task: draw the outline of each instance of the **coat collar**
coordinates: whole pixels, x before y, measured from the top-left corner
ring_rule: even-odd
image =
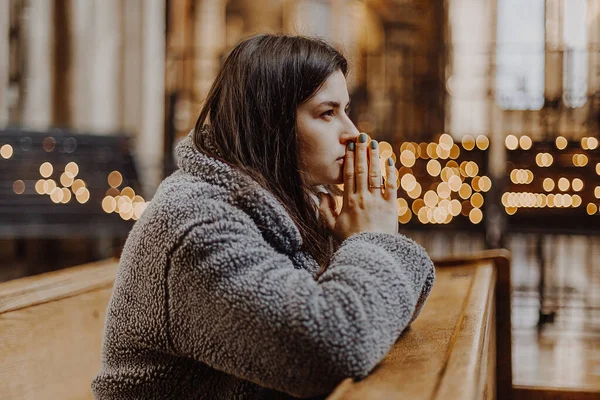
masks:
[[[177,145],[176,150],[178,165],[181,170],[197,177],[208,183],[225,189],[228,194],[228,201],[242,210],[251,217],[267,240],[281,251],[292,254],[299,250],[302,245],[302,238],[298,229],[281,203],[268,191],[261,186],[248,175],[227,164],[199,151],[193,143],[193,133],[192,132]]]

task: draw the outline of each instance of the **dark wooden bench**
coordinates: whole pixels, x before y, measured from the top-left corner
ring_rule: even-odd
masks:
[[[504,251],[492,251],[465,257],[437,261],[438,277],[431,295],[420,316],[398,341],[388,355],[369,377],[359,382],[345,381],[329,396],[330,400],[347,399],[511,399],[511,381],[509,267],[508,254]],[[1,399],[91,399],[90,382],[99,369],[104,318],[117,268],[116,259],[100,262],[7,282],[0,284],[0,377]]]

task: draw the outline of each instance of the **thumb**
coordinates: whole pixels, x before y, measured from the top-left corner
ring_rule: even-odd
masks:
[[[321,214],[324,219],[328,229],[333,231],[336,221],[336,217],[332,211],[332,207],[330,203],[331,202],[330,197],[322,193],[318,195],[320,199],[319,209]]]

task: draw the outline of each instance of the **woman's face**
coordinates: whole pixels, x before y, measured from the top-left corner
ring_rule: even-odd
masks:
[[[298,134],[300,169],[305,184],[312,186],[326,184],[343,184],[343,166],[347,142],[355,141],[359,133],[352,121],[348,118],[349,97],[345,78],[342,72],[338,70],[329,76],[319,91],[308,101],[298,106],[296,125]]]

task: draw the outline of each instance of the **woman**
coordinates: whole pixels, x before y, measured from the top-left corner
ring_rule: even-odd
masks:
[[[346,86],[347,60],[330,45],[316,39],[277,35],[260,35],[243,41],[228,56],[209,93],[192,135],[177,146],[180,169],[161,184],[151,204],[133,228],[126,242],[106,320],[101,370],[91,386],[97,399],[286,399],[294,397],[326,397],[344,377],[364,378],[385,355],[400,334],[418,314],[434,282],[434,268],[424,249],[397,232],[396,178],[393,163],[387,163],[387,183],[383,189],[377,144],[358,132],[347,115],[349,100]],[[344,182],[343,207],[338,214],[330,191]],[[312,198],[320,190],[319,207]]]

